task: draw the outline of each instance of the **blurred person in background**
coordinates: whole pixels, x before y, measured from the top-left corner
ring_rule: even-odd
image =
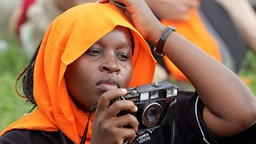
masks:
[[[248,46],[250,48],[255,52],[256,52],[256,33],[252,30],[256,29],[256,15],[253,9],[248,0],[235,0],[237,1],[229,0],[215,0],[219,3],[227,10],[235,24],[239,30]]]
[[[203,50],[205,51],[213,57],[224,64],[232,70],[236,72],[239,70],[245,57],[246,49],[245,41],[249,44],[253,42],[248,39],[253,40],[253,34],[245,36],[240,34],[245,31],[242,29],[238,29],[237,24],[233,20],[234,15],[229,15],[229,11],[228,11],[221,5],[223,4],[216,1],[208,0],[199,1],[197,0],[182,0],[178,1],[172,0],[161,0],[157,1],[153,0],[146,0],[146,1],[156,16],[160,19],[163,24],[168,25],[174,25],[180,33]],[[159,63],[160,70],[156,70],[155,82],[164,79],[170,79],[167,75],[171,75],[171,79],[175,81],[179,83],[185,84],[189,81],[166,57],[160,57],[156,55],[155,56]],[[244,23],[240,22],[242,26],[253,28],[254,25],[246,25],[247,19]],[[256,22],[256,19],[251,15],[247,15],[251,20]],[[234,6],[229,6],[230,9],[235,10]],[[249,1],[244,1],[244,6]],[[243,21],[241,16],[239,21]],[[225,1],[227,3],[233,1]],[[159,77],[159,75],[163,75],[163,77]],[[214,10],[215,14],[211,12]],[[242,7],[245,9],[247,7]],[[150,46],[153,48],[155,46]],[[235,4],[239,5],[238,3]],[[166,71],[162,70],[165,69]]]

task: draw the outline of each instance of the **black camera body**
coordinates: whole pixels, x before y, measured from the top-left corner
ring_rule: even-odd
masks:
[[[174,85],[170,83],[167,81],[163,81],[161,82],[153,83],[139,86],[135,88],[129,88],[128,90],[128,94],[122,97],[120,97],[114,100],[129,100],[133,101],[138,108],[138,110],[136,113],[132,113],[129,111],[122,111],[117,115],[123,115],[129,113],[133,114],[138,120],[139,122],[139,130],[151,128],[155,127],[160,126],[163,119],[166,114],[170,108],[171,105],[175,105],[176,101],[176,97],[178,93],[178,88]]]

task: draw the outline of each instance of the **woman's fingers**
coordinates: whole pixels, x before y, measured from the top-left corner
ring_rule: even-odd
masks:
[[[120,139],[121,137],[122,141],[125,137],[129,142],[133,141],[136,136],[136,133],[138,130],[139,123],[136,117],[131,114],[127,114],[120,116],[110,119],[107,121],[105,126],[102,126],[109,130],[108,133],[111,133],[116,136],[116,139]]]
[[[104,93],[103,93],[98,102],[97,107],[98,110],[104,110],[109,107],[111,101],[112,101],[116,98],[121,97],[127,94],[127,90],[125,89],[117,89],[113,90],[110,90]]]
[[[133,115],[128,112],[134,112],[138,111],[136,106],[132,101],[128,100],[115,100],[116,98],[121,97],[127,94],[127,90],[125,89],[116,89],[114,90],[110,90],[106,92],[100,97],[94,117],[93,128],[94,133],[93,140],[94,142],[98,141],[96,142],[102,143],[101,139],[105,138],[104,143],[116,143],[116,142],[120,143],[125,139],[126,139],[130,142],[132,142],[136,135],[136,131],[138,130],[139,123],[137,119],[134,115]],[[125,113],[121,115],[117,115],[122,111],[125,111]]]

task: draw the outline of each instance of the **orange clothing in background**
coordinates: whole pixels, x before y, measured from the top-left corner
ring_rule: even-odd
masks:
[[[221,62],[221,56],[218,45],[217,41],[215,40],[207,30],[207,29],[204,25],[197,10],[192,10],[194,11],[191,11],[189,20],[185,21],[175,21],[161,20],[161,22],[165,25],[170,25],[176,27],[177,32],[178,32],[185,37],[204,51],[216,59]],[[165,65],[167,69],[175,80],[180,81],[187,81],[187,79],[183,73],[165,56],[163,58]]]

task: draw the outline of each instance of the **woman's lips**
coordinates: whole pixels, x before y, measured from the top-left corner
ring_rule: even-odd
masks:
[[[117,81],[113,78],[108,78],[104,80],[103,80],[100,81],[96,84],[98,88],[105,92],[106,91],[119,88],[119,85]]]
[[[114,89],[117,89],[119,87],[115,84],[103,83],[100,84],[96,86],[98,87],[98,88],[105,92],[106,91]]]

